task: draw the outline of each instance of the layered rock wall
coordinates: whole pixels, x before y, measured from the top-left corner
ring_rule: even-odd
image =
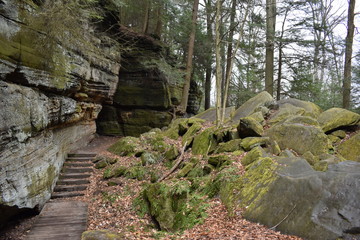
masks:
[[[63,46],[58,43],[52,46],[42,45],[41,40],[45,38],[44,32],[34,28],[28,24],[28,19],[35,10],[36,5],[26,4],[27,1],[0,1],[0,154],[0,209],[2,213],[0,219],[0,224],[16,213],[15,209],[41,207],[49,198],[64,160],[67,153],[87,144],[93,137],[96,130],[95,120],[99,114],[102,102],[111,102],[117,86],[120,63],[120,54],[116,48],[108,44],[108,39],[104,36],[94,38],[102,54],[96,54],[78,49],[74,46]]]
[[[99,134],[114,135],[137,136],[153,128],[160,128],[166,126],[171,122],[174,107],[180,104],[184,82],[183,79],[183,73],[171,64],[167,50],[160,42],[146,36],[140,36],[125,29],[121,29],[127,35],[124,35],[122,41],[132,43],[131,50],[122,54],[122,62],[119,77],[119,83],[115,94],[113,103],[104,107],[99,116],[97,124]]]

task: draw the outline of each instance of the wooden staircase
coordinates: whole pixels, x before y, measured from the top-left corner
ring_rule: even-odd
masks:
[[[76,197],[85,195],[85,191],[90,181],[89,179],[93,170],[93,161],[96,155],[97,154],[91,153],[70,153],[66,159],[58,180],[51,197],[52,199]]]
[[[46,203],[38,218],[25,238],[27,240],[81,240],[81,234],[86,230],[87,224],[88,203],[82,201],[66,200],[60,198],[70,198],[85,195],[85,191],[90,183],[90,177],[93,170],[93,161],[96,155],[93,153],[74,153],[68,155],[52,195],[53,200]]]

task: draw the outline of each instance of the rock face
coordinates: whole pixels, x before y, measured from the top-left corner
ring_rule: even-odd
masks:
[[[116,89],[120,67],[119,60],[120,55],[115,48],[103,46],[107,41],[105,36],[99,42],[98,46],[106,55],[99,55],[95,56],[90,53],[72,49],[57,44],[48,49],[42,49],[38,39],[44,38],[41,32],[28,27],[27,20],[33,10],[31,5],[18,1],[0,1],[0,8],[0,110],[0,184],[0,225],[17,212],[25,209],[40,208],[49,198],[65,158],[65,154],[87,144],[93,137],[96,130],[95,120],[101,109],[101,103],[105,101],[111,101]]]
[[[360,221],[358,217],[360,213],[359,202],[360,192],[356,190],[359,186],[360,174],[360,164],[350,161],[339,163],[330,167],[327,172],[315,172],[304,159],[293,157],[272,159],[262,158],[248,166],[246,174],[231,184],[242,191],[233,194],[233,202],[239,202],[241,207],[246,207],[244,216],[253,221],[260,222],[269,226],[275,226],[279,230],[285,233],[290,233],[310,239],[336,239],[340,237],[354,237],[358,232]]]
[[[107,135],[116,135],[137,136],[153,128],[160,128],[166,126],[171,122],[173,109],[180,104],[183,86],[183,73],[171,65],[171,61],[165,47],[159,42],[153,39],[147,37],[143,37],[142,41],[136,40],[132,46],[132,50],[122,55],[122,63],[119,76],[119,83],[115,93],[113,104],[104,107],[100,114],[97,123],[99,133]],[[188,110],[193,114],[196,113],[199,107],[199,99],[201,99],[201,92],[195,90],[190,93]],[[128,41],[133,40],[130,35]]]

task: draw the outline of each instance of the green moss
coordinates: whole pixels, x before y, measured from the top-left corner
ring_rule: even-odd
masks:
[[[245,151],[249,151],[253,148],[257,146],[263,146],[270,142],[268,137],[247,137],[241,141],[241,146]]]
[[[328,132],[332,130],[336,129],[340,127],[345,127],[357,125],[360,121],[360,115],[358,114],[345,109],[337,108],[331,108],[324,112],[319,115],[318,120],[324,132]]]
[[[251,164],[247,166],[245,174],[239,178],[236,182],[231,182],[229,187],[225,188],[231,191],[224,192],[223,196],[229,201],[228,205],[230,211],[232,210],[231,207],[233,207],[235,202],[239,202],[239,207],[243,207],[247,208],[247,211],[253,211],[256,206],[256,202],[264,196],[268,191],[270,186],[277,178],[275,171],[277,167],[277,163],[270,158],[266,157],[267,158],[261,158]],[[228,194],[230,196],[225,196]]]
[[[123,166],[119,165],[121,166],[113,165],[115,166],[111,166],[106,169],[105,170],[103,174],[103,178],[105,179],[109,179],[115,177],[119,177],[124,175],[126,170],[127,170],[127,167]]]
[[[132,166],[134,167],[130,167],[125,170],[124,176],[130,179],[136,179],[140,181],[144,180],[146,178],[147,174],[146,168],[145,168],[141,166]]]
[[[140,141],[138,138],[132,137],[124,137],[110,147],[109,146],[108,151],[120,156],[130,156],[134,155],[139,152],[143,151],[141,147]]]
[[[166,151],[164,155],[165,159],[169,160],[170,161],[174,160],[178,157],[179,153],[179,152],[176,146],[175,145],[171,145],[167,151]]]
[[[265,156],[266,155],[263,149],[259,146],[254,148],[244,156],[241,160],[242,165],[245,166],[246,166],[256,161],[260,158]]]
[[[184,180],[172,180],[170,181],[145,185],[142,196],[142,200],[137,198],[137,209],[145,211],[149,211],[150,215],[156,219],[160,226],[161,230],[171,231],[182,230],[189,228],[202,221],[205,216],[205,212],[206,204],[204,203],[205,197],[198,193],[192,191],[191,182]]]
[[[230,157],[226,155],[218,155],[214,156],[210,156],[208,160],[208,163],[213,166],[217,168],[219,168],[225,165],[228,165],[231,161]]]
[[[338,152],[345,158],[349,160],[356,161],[360,162],[360,132],[359,132],[346,141],[342,143],[338,146]]]
[[[178,174],[177,172],[177,177],[180,178],[187,176],[188,173],[193,169],[196,164],[195,164],[191,162],[187,162],[181,170],[179,170]]]
[[[92,230],[90,231],[86,231],[82,233],[81,240],[100,240],[98,239],[107,240],[119,240],[124,239],[124,238],[123,234],[115,233],[108,230]]]
[[[264,131],[262,126],[258,121],[251,117],[245,117],[240,119],[240,122],[237,128],[240,138],[253,137],[258,137],[262,136]]]
[[[230,152],[234,152],[239,150],[243,150],[241,146],[241,139],[235,139],[224,143],[220,143],[217,148],[215,152],[217,153]]]
[[[185,145],[185,142],[187,146],[191,145],[194,138],[196,134],[202,127],[201,123],[195,122],[193,124],[184,135],[182,140],[182,144]]]
[[[192,146],[192,153],[195,154],[199,154],[206,155],[209,153],[213,152],[217,145],[217,142],[215,138],[213,133],[215,129],[215,127],[211,127],[206,129],[205,130],[196,136],[195,135],[194,140]]]

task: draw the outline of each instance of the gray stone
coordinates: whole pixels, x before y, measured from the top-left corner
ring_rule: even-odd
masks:
[[[316,172],[304,159],[292,157],[290,158],[280,158],[271,160],[260,159],[248,167],[247,173],[236,182],[229,185],[241,187],[242,191],[233,195],[233,201],[238,203],[245,208],[244,217],[252,221],[259,222],[282,232],[296,235],[308,239],[336,239],[340,238],[351,239],[358,239],[360,220],[360,209],[359,204],[360,192],[355,190],[360,188],[360,163],[348,161],[330,165],[326,172]],[[251,192],[251,195],[243,195]],[[229,192],[233,192],[230,187]]]
[[[231,120],[232,123],[238,123],[238,122],[242,117],[246,117],[250,115],[255,112],[256,109],[262,106],[263,106],[268,102],[273,100],[273,98],[269,93],[264,91],[255,96],[247,101],[235,111],[233,118]]]

